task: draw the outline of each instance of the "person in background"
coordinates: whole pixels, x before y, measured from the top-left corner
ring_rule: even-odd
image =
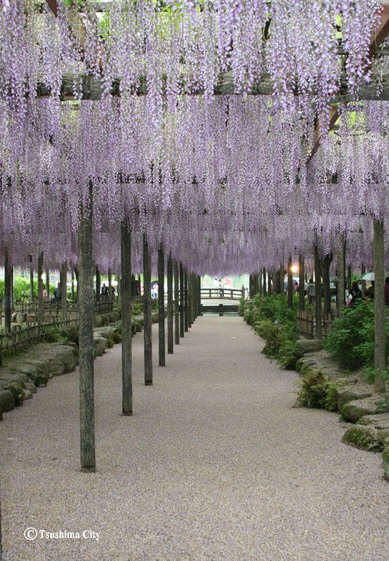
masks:
[[[349,306],[351,307],[355,307],[355,303],[356,304],[362,300],[362,293],[358,285],[358,282],[354,281],[352,284],[352,287],[348,295],[352,297],[349,301]]]
[[[388,307],[389,305],[389,277],[387,277],[386,276],[384,289],[385,293],[385,303]]]
[[[48,299],[48,292],[45,286],[45,284],[43,284],[43,289],[42,294],[44,302],[45,301]]]
[[[57,286],[58,287],[54,289],[54,297],[55,301],[60,302],[62,299],[62,292],[61,283],[59,282]]]
[[[312,304],[314,300],[315,296],[315,288],[316,288],[312,277],[309,281],[308,287],[307,288],[307,292],[309,303]]]
[[[368,299],[373,300],[374,298],[374,281],[371,281],[371,286],[366,290],[365,294]]]

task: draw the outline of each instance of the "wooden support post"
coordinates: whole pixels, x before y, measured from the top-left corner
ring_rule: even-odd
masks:
[[[30,271],[30,303],[32,303],[34,299],[34,284],[33,286],[34,280],[34,274],[32,265],[31,264]]]
[[[263,268],[263,294],[266,298],[267,294],[267,290],[266,275],[266,270],[267,269]]]
[[[175,325],[174,332],[175,344],[178,345],[180,341],[180,311],[179,288],[179,270],[177,262],[174,259],[174,327]]]
[[[180,281],[180,338],[184,337],[185,327],[185,298],[184,279],[184,275],[183,266],[181,262],[179,267]]]
[[[332,253],[325,256],[322,260],[323,287],[324,303],[324,315],[325,319],[331,318],[331,304],[330,281],[330,267],[333,257]]]
[[[282,250],[282,257],[280,261],[280,299],[283,300],[284,298],[285,285],[284,280],[285,273],[284,266],[284,250]]]
[[[152,385],[153,381],[152,358],[152,323],[151,300],[151,257],[148,249],[148,245],[145,233],[143,236],[143,264],[144,286],[144,299],[143,303],[144,319],[144,363],[145,385]]]
[[[337,253],[337,305],[338,317],[342,314],[345,304],[345,245],[346,247],[345,240],[343,233],[339,238],[338,242]]]
[[[185,269],[184,278],[184,311],[185,317],[184,322],[185,332],[188,332],[189,328],[188,305],[188,277],[187,272]]]
[[[173,354],[174,339],[173,328],[173,280],[173,261],[170,253],[167,264],[167,312],[168,316],[167,320],[168,326],[167,333],[168,331],[168,354]]]
[[[43,322],[44,312],[43,286],[43,252],[40,251],[38,257],[38,322]]]
[[[72,271],[71,274],[71,299],[73,303],[75,300],[75,294],[74,277],[74,271]]]
[[[196,318],[200,315],[201,309],[201,278],[197,274],[196,279],[197,292],[196,307],[197,307],[196,312]]]
[[[99,268],[100,267],[96,266],[96,301],[99,302],[100,300],[101,282],[101,277],[100,273]]]
[[[288,291],[287,289],[288,297],[288,307],[292,309],[293,303],[293,282],[292,261],[292,256],[289,256],[288,263],[288,269],[287,273],[288,277]]]
[[[362,298],[365,298],[366,294],[366,281],[362,280],[361,282],[362,288]],[[366,271],[365,270],[365,266],[362,262],[361,267],[361,276],[363,276],[364,275]]]
[[[305,308],[305,291],[304,270],[304,257],[300,253],[299,258],[299,308],[302,312]]]
[[[133,414],[132,383],[132,301],[131,270],[132,266],[131,259],[131,233],[128,221],[124,221],[121,225],[121,266],[122,288],[122,370],[122,416],[130,416]]]
[[[164,278],[164,252],[161,246],[158,251],[158,314],[159,322],[158,320],[159,332],[159,366],[165,366],[165,313]]]
[[[188,296],[188,328],[191,328],[193,322],[192,317],[192,276],[190,272],[187,276]]]
[[[62,314],[62,318],[65,319],[67,318],[67,264],[66,262],[62,264],[61,275],[61,287],[62,291],[61,295]]]
[[[258,290],[259,288],[259,294],[262,295],[263,293],[263,279],[262,270],[260,270],[259,275],[259,285]]]
[[[321,290],[321,267],[318,246],[316,242],[314,249],[315,273],[315,305],[316,327],[316,338],[321,340],[322,336],[322,313]]]
[[[108,270],[108,301],[111,303],[113,299],[112,296],[112,286],[111,288],[112,280],[112,272],[110,267]]]
[[[93,263],[93,234],[92,211],[90,207],[81,217],[79,229],[78,260],[80,284],[79,291],[79,365],[80,387],[80,435],[81,469],[94,472],[96,468],[95,453],[95,429],[94,406],[94,340],[93,336],[94,316]]]
[[[78,302],[79,298],[79,285],[80,281],[79,276],[79,270],[77,266],[76,268],[75,266],[74,271],[76,282],[76,293],[75,298],[76,296],[76,302]]]
[[[5,270],[5,290],[4,305],[5,327],[5,332],[10,334],[11,330],[12,306],[12,289],[11,285],[12,281],[12,267],[9,260],[9,256],[7,248],[5,250],[5,262],[4,266]]]
[[[375,311],[375,342],[374,365],[376,372],[374,387],[376,391],[385,391],[386,387],[385,381],[381,373],[386,369],[386,359],[385,346],[386,342],[385,325],[385,310],[384,287],[385,277],[384,258],[385,254],[384,243],[384,225],[383,220],[374,219],[374,261],[375,283],[374,303]]]
[[[46,269],[46,282],[47,298],[48,302],[50,299],[50,276],[49,269]]]

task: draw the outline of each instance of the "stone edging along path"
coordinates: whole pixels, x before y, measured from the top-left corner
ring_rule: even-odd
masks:
[[[36,392],[38,387],[45,387],[51,378],[74,371],[79,361],[77,343],[66,343],[56,342],[54,343],[38,343],[27,350],[7,359],[5,367],[0,368],[0,421],[3,413],[14,409],[14,407],[22,405],[24,400],[31,399]],[[118,327],[116,323],[94,329],[94,354],[95,358],[102,355],[106,349],[115,343]],[[119,313],[116,319],[120,319]]]
[[[327,352],[321,349],[320,341],[314,340],[298,340],[304,355],[296,364],[296,371],[302,376],[306,375],[312,369],[322,369],[323,373],[331,379],[341,384],[342,388],[339,392],[337,404],[337,413],[341,415],[340,420],[349,425],[342,439],[343,443],[371,452],[382,452],[384,473],[387,480],[389,480],[389,398],[388,394],[379,394],[374,391],[373,385],[363,380],[358,373],[346,373],[341,371]]]
[[[6,366],[0,368],[0,421],[3,413],[14,409],[14,407],[22,405],[24,400],[31,399],[37,391],[37,387],[45,387],[52,377],[72,372],[78,364],[78,346],[74,343],[55,343],[40,343],[6,360]],[[102,356],[106,348],[118,342],[115,335],[118,330],[119,312],[111,312],[111,313],[95,317],[94,340],[94,357]],[[133,335],[143,330],[143,314],[132,316],[132,329]],[[152,313],[152,323],[158,323],[158,314]],[[114,322],[104,326],[104,322]]]

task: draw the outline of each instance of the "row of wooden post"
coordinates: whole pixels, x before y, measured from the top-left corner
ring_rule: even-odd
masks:
[[[385,278],[385,268],[384,225],[383,220],[374,218],[373,222],[374,228],[374,257],[375,291],[374,299],[375,313],[375,352],[374,365],[377,372],[375,379],[375,389],[379,391],[385,390],[385,381],[381,373],[386,367],[386,350],[384,286]],[[320,259],[317,238],[314,247],[315,301],[316,337],[322,339],[322,290],[321,279],[323,279],[324,313],[327,318],[331,313],[331,302],[329,290],[329,271],[332,258],[332,253]],[[273,295],[279,294],[283,299],[284,260],[282,260],[279,271],[267,271],[264,267],[259,273],[251,274],[249,284],[250,298],[259,293],[265,296],[271,293],[271,286],[273,286]],[[337,254],[337,295],[336,302],[338,315],[342,314],[345,305],[346,275],[346,241],[345,234],[340,234],[338,239]],[[288,306],[292,306],[293,292],[292,258],[288,259]],[[304,257],[299,255],[299,286],[304,288]],[[304,290],[300,288],[299,295],[299,310],[304,310],[305,305]],[[348,277],[351,283],[351,267],[349,267]]]
[[[94,425],[93,357],[93,328],[90,324],[91,315],[90,311],[93,298],[92,225],[92,216],[84,216],[79,231],[79,267],[81,282],[81,289],[79,295],[80,325],[80,401],[81,421],[80,426],[81,468],[86,471],[94,471],[96,467]],[[167,352],[172,355],[174,347],[189,329],[200,312],[201,304],[200,278],[184,270],[182,263],[176,263],[170,255],[166,263],[167,278]],[[132,300],[131,231],[129,223],[125,220],[121,227],[121,281],[120,285],[122,316],[122,416],[129,416],[133,414],[132,372],[132,323],[131,318]],[[144,321],[144,382],[147,387],[153,385],[151,278],[151,257],[146,236],[143,235],[143,265],[144,287],[143,305]],[[158,298],[159,366],[164,367],[166,363],[165,309],[164,281],[165,277],[165,255],[161,246],[158,252]]]

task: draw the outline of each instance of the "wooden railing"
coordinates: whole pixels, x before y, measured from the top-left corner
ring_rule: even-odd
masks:
[[[226,299],[239,300],[244,297],[244,293],[241,289],[219,288],[201,288],[201,299],[212,299],[221,298]]]

